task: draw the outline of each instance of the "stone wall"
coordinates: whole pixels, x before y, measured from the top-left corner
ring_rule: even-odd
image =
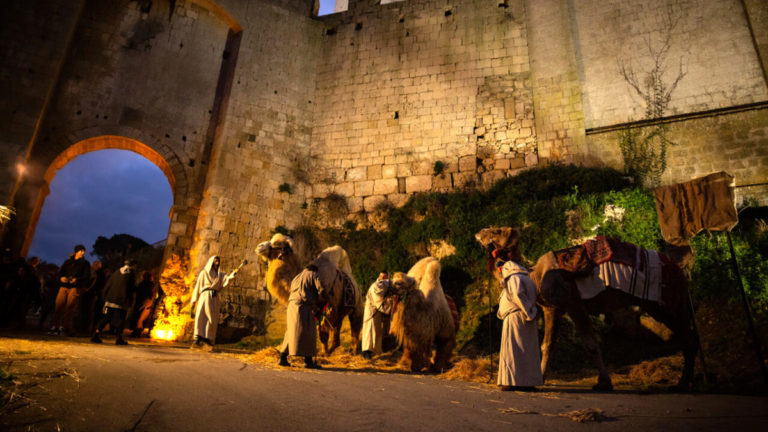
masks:
[[[546,162],[570,162],[621,167],[614,125],[642,120],[646,107],[618,71],[621,63],[641,78],[649,69],[653,51],[670,35],[662,82],[673,84],[681,69],[685,73],[670,96],[666,114],[673,146],[664,182],[682,181],[723,169],[736,174],[741,197],[765,197],[768,171],[765,167],[768,91],[765,73],[768,5],[752,0],[643,0],[634,2],[583,0],[411,0],[381,4],[376,0],[352,0],[346,12],[313,19],[311,0],[186,0],[150,2],[81,0],[11,2],[2,17],[0,73],[3,79],[0,155],[7,164],[0,174],[0,197],[9,197],[17,177],[11,166],[34,143],[29,166],[33,174],[19,190],[20,223],[34,223],[31,209],[45,192],[43,174],[68,149],[80,142],[113,142],[163,158],[175,189],[167,251],[190,255],[195,272],[211,254],[221,254],[227,268],[244,258],[254,261],[253,248],[278,226],[293,228],[303,223],[342,224],[351,212],[359,214],[404,203],[412,193],[488,186],[494,180]],[[233,298],[255,295],[263,278],[257,265],[245,267],[234,288]]]
[[[58,75],[67,53],[68,45],[77,22],[83,1],[51,2],[44,0],[4,2],[3,11],[0,15],[0,92],[2,99],[0,106],[0,172],[0,203],[8,204],[17,179],[16,163],[24,163],[29,144],[35,140],[38,119],[48,103],[58,79]]]
[[[746,199],[756,200],[762,206],[768,205],[768,125],[768,107],[744,112],[720,115],[669,123],[668,138],[677,145],[669,146],[668,168],[662,179],[662,183],[667,184],[684,181],[721,171],[725,171],[735,176],[737,203],[741,204]],[[602,160],[608,165],[621,167],[621,157],[617,143],[619,138],[617,132],[607,132],[588,136],[593,151],[602,155]]]
[[[304,220],[302,210],[308,191],[306,164],[309,156],[312,116],[315,103],[315,70],[320,57],[319,43],[322,27],[300,8],[284,8],[276,2],[255,2],[221,1],[220,3],[243,27],[231,95],[214,151],[196,226],[192,250],[192,268],[200,268],[211,254],[220,254],[227,268],[246,257],[250,262],[235,281],[232,292],[253,296],[261,293],[263,275],[254,252],[257,243],[268,240],[276,226],[296,227]]]
[[[480,171],[510,171],[536,162],[531,88],[525,21],[521,2],[512,2],[511,7],[500,7],[499,2],[477,1],[408,1],[381,5],[371,1],[350,2],[350,11],[323,18],[326,28],[321,47],[323,61],[318,64],[315,113],[310,163],[312,189],[310,197],[318,201],[326,197],[346,197],[350,212],[371,211],[383,202],[398,205],[415,192],[459,188],[483,181],[478,172],[478,144],[482,147],[488,162]]]
[[[125,0],[107,3],[95,0],[87,0],[79,19],[72,43],[31,154],[30,166],[42,172],[65,150],[76,143],[96,137],[115,135],[138,141],[160,154],[171,168],[175,188],[172,221],[167,243],[169,251],[184,251],[189,248],[204,177],[208,168],[205,138],[210,127],[211,117],[228,29],[228,25],[209,11],[194,4],[183,3],[171,11],[167,2],[155,2],[152,8],[144,11],[141,4]],[[40,206],[44,195],[36,193],[41,184],[29,181],[17,203],[18,208]],[[20,211],[19,223],[24,228],[34,211]]]
[[[645,102],[622,77],[618,67],[623,64],[628,71],[634,73],[641,88],[657,61],[662,71],[663,92],[671,92],[666,115],[696,112],[768,100],[768,90],[743,11],[740,0],[645,0],[628,2],[619,0],[590,0],[576,2],[572,17],[575,35],[574,48],[578,54],[584,90],[585,127],[588,129],[645,118]],[[672,86],[682,71],[684,75],[672,91]]]

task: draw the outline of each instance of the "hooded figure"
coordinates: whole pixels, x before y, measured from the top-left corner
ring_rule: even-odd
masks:
[[[325,287],[334,282],[324,260],[316,259],[302,270],[293,280],[291,284],[291,291],[287,311],[287,319],[286,332],[282,343],[279,348],[280,354],[279,366],[289,366],[287,355],[303,356],[305,361],[305,367],[320,369],[319,365],[312,358],[317,352],[317,331],[315,319],[319,306],[327,301],[328,294]]]
[[[209,349],[214,345],[218,323],[220,302],[218,296],[219,291],[227,286],[238,271],[234,270],[225,276],[220,270],[220,256],[210,257],[203,270],[198,276],[192,292],[192,317],[195,318],[193,347],[199,346],[204,342]]]
[[[123,336],[123,331],[127,312],[132,306],[135,296],[135,281],[134,268],[137,263],[133,260],[126,260],[123,267],[111,275],[104,288],[104,315],[96,326],[95,332],[90,340],[95,343],[102,343],[100,336],[100,332],[109,324],[115,331],[117,335],[116,342],[117,345],[128,345]]]
[[[502,390],[533,390],[534,386],[543,385],[543,380],[540,365],[541,358],[538,337],[537,319],[538,315],[536,304],[537,293],[536,286],[528,275],[528,270],[514,261],[509,260],[499,270],[504,280],[497,315],[503,321],[500,352],[498,378],[497,383]]]

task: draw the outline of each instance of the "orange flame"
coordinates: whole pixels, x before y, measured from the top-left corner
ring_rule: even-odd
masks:
[[[180,339],[184,336],[185,328],[190,320],[190,315],[188,310],[191,288],[195,275],[187,274],[187,264],[174,253],[168,260],[159,281],[165,295],[151,334],[152,338],[171,341]],[[186,309],[186,313],[182,312]]]

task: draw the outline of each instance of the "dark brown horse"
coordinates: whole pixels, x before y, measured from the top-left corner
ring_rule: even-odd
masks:
[[[551,263],[551,253],[540,257],[530,274],[538,289],[538,303],[544,311],[545,332],[541,347],[542,353],[541,367],[542,373],[546,373],[550,352],[557,335],[560,319],[565,312],[574,323],[576,331],[599,370],[598,382],[593,388],[597,390],[609,390],[613,388],[610,375],[604,363],[598,339],[590,323],[589,314],[602,314],[630,306],[638,306],[653,318],[669,327],[682,348],[684,359],[683,373],[676,387],[687,389],[691,383],[695,358],[698,348],[698,340],[694,332],[693,317],[689,306],[687,280],[678,266],[660,253],[662,301],[654,301],[634,296],[610,286],[589,299],[583,299],[576,287],[576,280],[586,276],[582,273],[562,269]],[[509,251],[518,249],[519,231],[508,227],[497,228],[493,227],[481,230],[475,237],[488,251],[489,268],[494,268],[497,261],[505,261]],[[499,272],[493,271],[498,280]]]

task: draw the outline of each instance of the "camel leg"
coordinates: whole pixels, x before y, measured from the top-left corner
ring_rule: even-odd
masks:
[[[455,343],[454,339],[448,339],[438,340],[436,343],[437,347],[434,362],[431,366],[431,372],[440,373],[448,369],[453,350]]]
[[[363,323],[363,314],[353,310],[348,316],[350,324],[350,333],[352,341],[351,340],[352,345],[350,351],[352,354],[356,354],[360,352],[360,335]]]
[[[646,312],[658,321],[666,325],[673,333],[673,337],[681,346],[684,359],[683,371],[680,379],[674,388],[678,390],[686,390],[690,389],[692,383],[695,364],[695,358],[699,348],[698,339],[694,329],[693,316],[690,306],[687,302],[681,306],[675,314],[665,313],[659,309],[657,305],[645,309]]]
[[[406,347],[403,347],[403,353],[399,363],[402,367],[415,371],[414,368],[414,363],[411,350]]]
[[[328,354],[332,353],[336,348],[340,346],[340,332],[341,322],[339,322],[332,330],[331,332],[332,338]]]
[[[580,336],[586,350],[592,357],[595,364],[599,371],[598,382],[593,388],[593,390],[612,390],[613,388],[610,375],[604,363],[598,338],[593,329],[586,309],[583,304],[579,302],[568,308],[567,313],[574,323],[577,334]]]
[[[541,366],[542,376],[546,377],[546,373],[548,366],[549,358],[553,344],[557,338],[560,326],[560,321],[563,314],[562,310],[549,307],[543,307],[544,317],[544,335],[541,346]]]
[[[323,346],[324,354],[327,355],[325,356],[330,355],[329,346],[329,334],[327,328],[324,327],[326,326],[319,326],[318,328],[318,332],[319,338]]]

